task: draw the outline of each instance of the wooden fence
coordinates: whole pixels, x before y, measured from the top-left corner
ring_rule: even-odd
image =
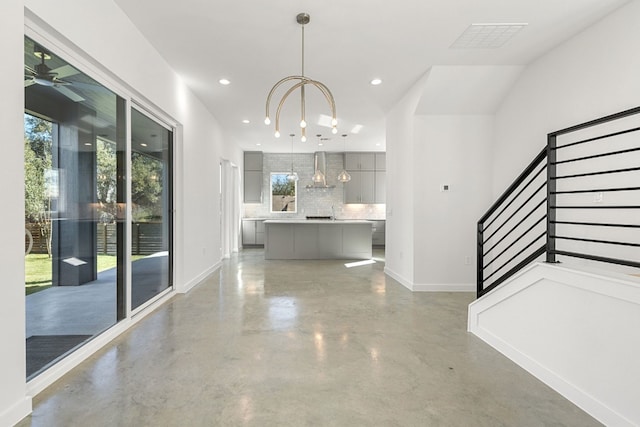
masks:
[[[132,254],[137,255],[147,255],[162,251],[167,249],[167,245],[163,243],[162,222],[132,223]],[[116,224],[114,223],[110,224],[96,223],[97,250],[97,254],[111,255],[115,255],[117,247]],[[45,239],[41,235],[39,227],[34,224],[26,224],[24,227],[30,231],[33,239],[33,244],[31,253],[40,254],[46,254],[47,252]],[[25,234],[25,251],[28,247],[28,240]]]

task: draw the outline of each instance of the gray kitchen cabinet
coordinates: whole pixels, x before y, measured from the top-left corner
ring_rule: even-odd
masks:
[[[349,171],[351,176],[351,180],[345,184],[345,203],[350,203],[357,204],[355,203],[370,204],[375,202],[375,171]]]
[[[372,233],[372,246],[385,246],[385,232],[386,220],[373,220]]]
[[[349,204],[373,204],[386,202],[386,187],[385,183],[386,177],[386,153],[366,152],[356,153],[353,152],[349,153],[345,153],[345,168],[351,176],[351,180],[344,185],[344,203]]]
[[[244,152],[244,170],[259,171],[263,171],[263,153],[259,151],[254,152]]]
[[[345,153],[345,167],[348,171],[369,170],[375,170],[375,153],[364,152],[360,153],[352,153]]]
[[[386,171],[375,171],[375,194],[374,203],[379,204],[386,203]]]
[[[244,203],[262,203],[263,197],[263,171],[244,171]]]
[[[264,237],[265,233],[264,228],[264,220],[244,219],[242,221],[242,240],[243,246],[264,246]]]
[[[262,203],[263,199],[263,152],[244,152],[244,203]]]

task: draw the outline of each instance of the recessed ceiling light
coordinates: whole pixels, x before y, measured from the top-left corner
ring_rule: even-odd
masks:
[[[223,85],[229,85],[230,83],[229,79],[223,78],[219,80],[219,83]]]
[[[256,146],[261,146],[261,143],[256,143]]]
[[[380,85],[382,82],[382,80],[378,78],[376,78],[370,81],[371,86],[372,85]]]
[[[250,122],[250,120],[246,119],[242,120],[242,123],[247,124],[251,123]]]
[[[88,142],[84,143],[85,146],[91,146],[92,144]]]
[[[381,144],[379,143],[374,144],[377,146],[381,146]]]

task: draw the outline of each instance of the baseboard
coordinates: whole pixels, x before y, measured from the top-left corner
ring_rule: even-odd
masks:
[[[554,372],[548,369],[523,353],[489,332],[481,328],[477,326],[471,328],[471,332],[538,379],[598,420],[602,422],[606,425],[625,426],[632,427],[636,425],[633,422],[593,397],[585,391],[577,387]]]
[[[418,292],[476,292],[476,285],[472,283],[454,283],[452,284],[413,284],[413,291]]]
[[[217,270],[221,267],[223,261],[218,261],[217,263],[210,267],[194,278],[187,282],[176,291],[179,293],[186,293],[190,291],[194,287],[206,279]]]
[[[405,287],[410,290],[413,291],[413,286],[412,282],[406,279],[385,266],[383,271],[387,275],[398,282]]]
[[[28,396],[20,400],[0,414],[0,425],[5,426],[12,426],[16,424],[32,412],[32,398]]]

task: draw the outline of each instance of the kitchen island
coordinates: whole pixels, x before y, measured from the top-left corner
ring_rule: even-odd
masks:
[[[372,222],[363,220],[265,220],[265,259],[370,259],[372,255]]]

